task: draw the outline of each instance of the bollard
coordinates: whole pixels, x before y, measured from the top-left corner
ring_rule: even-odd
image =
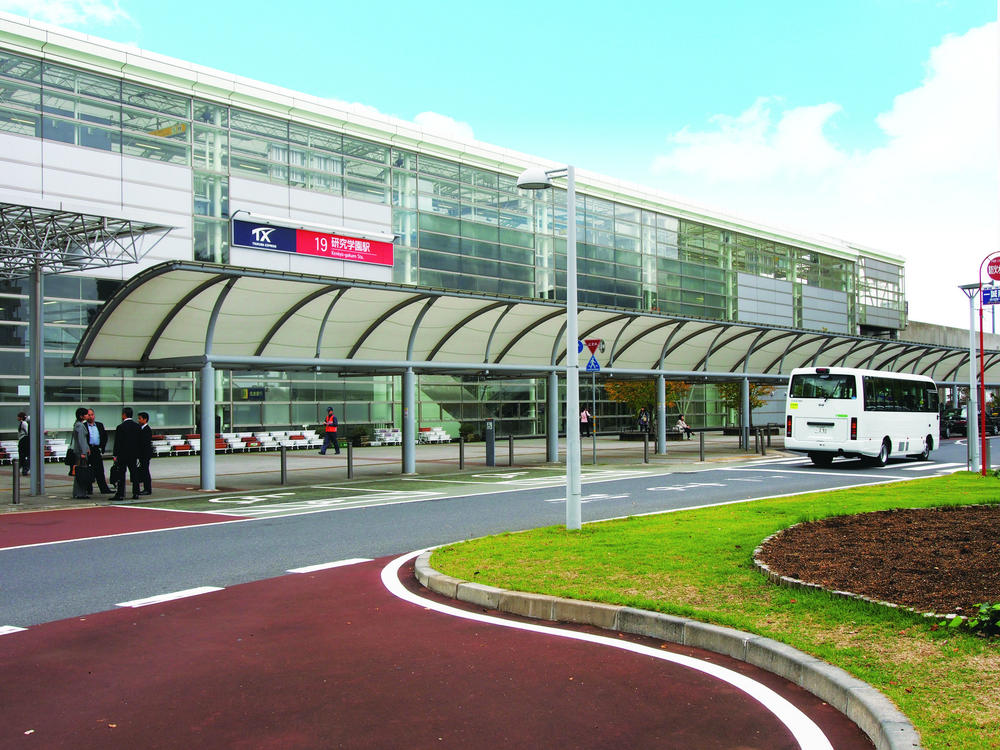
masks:
[[[351,480],[354,476],[353,455],[353,442],[348,440],[347,447],[347,478]]]
[[[649,437],[648,433],[644,433],[643,438],[643,462],[649,464]]]
[[[760,455],[765,457],[766,453],[766,444],[765,433],[769,434],[769,430],[765,429],[761,429],[760,446]]]
[[[486,453],[486,467],[495,467],[495,423],[493,418],[487,418],[485,421],[485,429],[484,434]]]
[[[465,465],[465,441],[464,434],[460,433],[459,438],[459,469],[464,471]]]
[[[13,475],[12,496],[12,500],[11,502],[14,506],[20,504],[20,474],[19,459],[13,459],[12,462]]]
[[[772,425],[769,423],[766,429],[766,444],[769,449],[771,445]]]
[[[280,484],[284,486],[287,482],[287,446],[283,445],[280,448]]]
[[[699,436],[699,461],[704,463],[705,459],[705,433],[700,431]]]

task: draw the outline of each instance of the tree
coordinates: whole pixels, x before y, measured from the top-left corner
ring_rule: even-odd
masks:
[[[739,418],[738,422],[742,425],[742,381],[729,381],[717,384],[717,391],[721,401],[728,410],[736,410]],[[756,383],[751,382],[749,386],[749,401],[751,413],[749,422],[752,426],[752,410],[765,405],[765,399],[774,393],[776,386],[768,384]]]
[[[625,404],[633,415],[638,413],[641,408],[646,408],[652,416],[656,414],[656,382],[652,380],[609,380],[604,385],[605,391],[611,400]],[[666,406],[673,409],[689,392],[691,388],[690,384],[674,381],[665,381]]]

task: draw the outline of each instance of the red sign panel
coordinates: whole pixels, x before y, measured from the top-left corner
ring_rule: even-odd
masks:
[[[301,254],[319,256],[327,258],[393,266],[393,243],[381,241],[348,237],[299,229],[296,233],[296,253]]]
[[[602,341],[601,339],[585,339],[584,343],[592,354],[595,354]]]
[[[991,279],[1000,280],[1000,256],[997,256],[990,259],[987,265],[987,272]]]

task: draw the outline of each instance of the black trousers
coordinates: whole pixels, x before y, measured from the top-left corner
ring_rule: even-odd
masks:
[[[132,484],[132,497],[136,499],[139,495],[141,477],[137,458],[127,459],[117,458],[116,463],[120,466],[121,470],[116,486],[116,497],[121,498],[125,497],[126,469],[128,473],[128,478]]]
[[[147,493],[151,493],[151,477],[149,469],[150,463],[150,458],[140,458],[138,461],[138,465],[139,475],[142,492]]]
[[[93,474],[93,480],[97,483],[99,490],[103,493],[107,493],[111,492],[107,482],[103,461],[102,453],[99,447],[92,445],[88,457],[88,462]]]

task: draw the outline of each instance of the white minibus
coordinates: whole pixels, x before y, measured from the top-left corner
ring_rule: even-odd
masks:
[[[923,376],[841,367],[794,368],[790,376],[786,404],[785,449],[807,454],[816,466],[829,466],[836,456],[860,457],[872,465],[884,466],[890,456],[914,456],[926,460],[939,434],[938,392],[933,380]]]

